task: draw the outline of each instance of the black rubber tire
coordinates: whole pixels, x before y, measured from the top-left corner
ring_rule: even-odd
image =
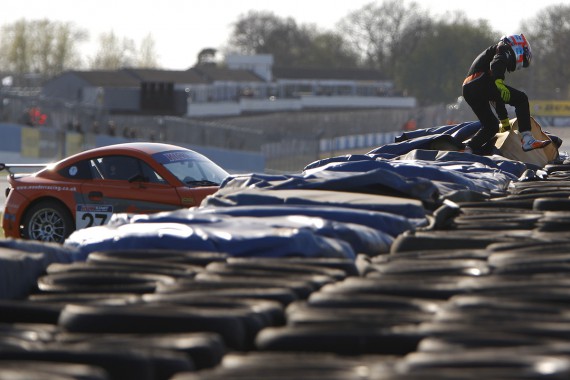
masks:
[[[522,379],[538,379],[544,377],[539,368],[546,367],[553,369],[549,377],[560,379],[568,377],[568,364],[561,358],[539,355],[526,354],[515,350],[496,350],[461,350],[447,351],[443,353],[435,352],[420,352],[409,354],[399,366],[399,372],[406,374],[410,377],[419,376],[423,378],[443,379],[466,379],[462,374],[468,374],[467,379]],[[445,377],[446,373],[456,375],[452,377]]]
[[[525,314],[543,314],[545,318],[564,318],[558,305],[547,301],[543,302],[538,302],[522,297],[511,299],[507,297],[489,295],[469,294],[467,295],[461,295],[452,297],[446,304],[447,309],[459,310],[469,312],[470,310],[490,312],[495,311],[502,312],[504,311],[516,313],[512,320],[517,320],[519,315],[526,320]]]
[[[452,352],[456,350],[484,349],[503,348],[513,348],[524,346],[542,345],[547,344],[547,340],[516,334],[507,334],[494,331],[490,332],[480,331],[474,329],[470,331],[458,332],[436,337],[428,337],[423,339],[418,346],[418,352]]]
[[[374,264],[379,260],[380,263],[385,262],[388,260],[393,261],[401,259],[411,260],[415,259],[422,260],[427,260],[470,259],[485,260],[492,254],[486,249],[463,249],[459,250],[453,249],[447,250],[431,250],[405,251],[395,252],[389,255],[387,255],[385,259],[384,256],[378,256],[372,259],[371,263]]]
[[[532,253],[539,254],[545,252],[553,254],[556,253],[567,253],[570,249],[570,244],[565,235],[567,234],[563,234],[556,236],[541,236],[541,234],[537,234],[536,239],[496,243],[490,245],[486,248],[493,253],[498,252],[507,252],[511,251],[513,252]]]
[[[546,283],[541,286],[536,285],[518,286],[514,286],[510,287],[506,285],[502,287],[497,286],[493,288],[492,287],[482,290],[478,290],[478,294],[494,296],[500,297],[512,300],[520,300],[529,302],[533,302],[539,305],[543,303],[550,305],[558,305],[565,308],[570,300],[570,292],[567,287],[563,287]]]
[[[213,333],[187,333],[165,334],[105,334],[101,335],[85,334],[61,333],[57,336],[57,341],[67,345],[87,343],[96,346],[137,347],[153,348],[169,350],[183,353],[191,358],[197,370],[215,367],[220,363],[227,352],[227,348],[219,334]]]
[[[433,313],[429,312],[423,312],[394,308],[387,309],[372,307],[347,307],[343,306],[337,307],[332,306],[322,307],[314,307],[303,301],[299,301],[288,306],[287,311],[287,326],[303,327],[310,326],[318,327],[321,326],[338,326],[339,330],[347,326],[357,326],[360,328],[379,329],[383,329],[401,325],[416,325],[420,323],[431,321],[434,317]]]
[[[464,323],[483,328],[492,323],[496,323],[497,329],[511,323],[512,325],[506,328],[505,332],[514,331],[508,329],[518,329],[518,333],[521,333],[527,325],[544,323],[544,330],[550,329],[554,326],[566,323],[564,317],[556,313],[536,312],[528,309],[533,306],[527,303],[526,308],[521,306],[513,307],[509,308],[491,307],[487,305],[474,306],[470,307],[444,309],[439,312],[435,320],[441,323]],[[570,331],[567,327],[562,328],[558,328],[561,337],[567,338]],[[505,305],[509,302],[505,300]],[[525,304],[525,302],[520,303]]]
[[[300,289],[308,287],[312,289],[317,289],[328,283],[336,282],[336,280],[327,275],[284,271],[274,271],[265,269],[261,267],[257,269],[237,266],[226,263],[211,263],[206,267],[206,271],[196,275],[196,280],[207,279],[214,280],[227,278],[239,281],[241,280],[253,282],[250,286],[257,286],[254,282],[271,282],[275,281],[274,285],[263,284],[263,286],[280,287],[290,285]],[[192,282],[192,280],[182,280],[178,282],[181,286],[186,283]]]
[[[151,249],[147,250],[141,249],[133,249],[131,250],[121,250],[99,251],[90,253],[88,260],[92,262],[104,262],[118,260],[148,260],[156,262],[177,263],[192,265],[203,267],[212,262],[225,262],[228,254],[216,252],[191,251],[160,249]]]
[[[535,227],[535,225],[542,215],[538,213],[534,213],[505,214],[490,214],[484,215],[465,215],[455,218],[453,222],[455,226],[455,229],[491,229],[495,230],[516,229],[531,229]]]
[[[37,294],[32,294],[26,299],[32,304],[41,304],[46,303],[50,305],[63,305],[71,303],[88,304],[110,304],[117,305],[142,303],[141,294],[131,293],[49,293],[39,293]]]
[[[538,197],[557,198],[568,198],[570,195],[570,191],[564,190],[557,190],[559,189],[552,190],[545,186],[546,187],[539,187],[533,188],[533,191],[522,192],[518,194],[510,194],[504,197],[500,198],[495,198],[491,200],[495,202],[508,201],[518,200],[516,201],[527,201],[531,202]]]
[[[567,181],[559,180],[550,180],[546,182],[537,181],[517,182],[512,182],[509,188],[508,193],[512,195],[527,194],[536,194],[538,195],[545,192],[551,192],[566,191],[570,192],[570,185]]]
[[[170,293],[179,294],[186,294],[189,296],[199,296],[222,297],[241,298],[264,299],[276,301],[280,303],[281,305],[286,306],[292,302],[299,299],[296,293],[291,289],[280,287],[258,288],[260,287],[241,287],[237,288],[231,287],[207,287],[196,289],[189,288],[186,286],[179,287],[173,286],[159,286],[156,292],[168,294]]]
[[[289,262],[286,260],[276,260],[272,261],[268,260],[247,260],[228,258],[226,265],[238,269],[247,269],[267,271],[271,273],[269,275],[278,274],[294,275],[294,276],[307,274],[310,275],[317,275],[326,276],[336,280],[340,280],[346,277],[346,273],[344,271],[337,269],[305,264]],[[214,266],[225,265],[219,263],[214,263],[210,266]],[[205,268],[209,270],[209,266]]]
[[[548,234],[555,238],[562,238],[567,231],[570,227],[570,212],[566,211],[545,211],[544,217],[540,219],[536,226],[535,231],[539,234]],[[556,234],[560,234],[559,236],[555,236]]]
[[[345,276],[358,275],[358,271],[356,267],[353,259],[346,258],[326,257],[293,257],[273,258],[251,257],[230,257],[226,260],[231,264],[236,263],[249,263],[253,262],[259,264],[266,263],[279,265],[280,263],[297,265],[312,266],[319,268],[326,268],[345,271]],[[324,273],[332,274],[329,271]]]
[[[570,272],[570,264],[564,264],[552,262],[547,262],[545,263],[534,263],[530,264],[526,263],[515,264],[494,268],[493,272],[497,275],[507,276],[508,275],[519,275],[532,276],[548,274],[555,276],[567,276]]]
[[[278,296],[277,289],[282,289],[283,297],[280,302],[289,302],[298,299],[304,299],[319,288],[308,279],[288,276],[274,277],[263,276],[259,277],[253,276],[246,276],[242,274],[231,274],[210,273],[206,272],[198,274],[194,279],[179,279],[176,283],[159,285],[157,289],[157,293],[181,293],[202,292],[210,290],[215,291],[231,290],[239,291],[245,289],[248,291],[253,290],[261,296],[266,289],[274,289],[270,292]]]
[[[364,274],[367,277],[379,277],[409,275],[427,275],[431,276],[435,275],[448,276],[477,276],[490,274],[491,271],[485,260],[461,259],[435,260],[429,260],[409,259],[411,260],[400,259],[381,264],[373,264],[368,268],[368,272]]]
[[[166,333],[199,332],[212,332],[220,334],[227,345],[233,349],[242,350],[247,348],[250,344],[246,341],[248,333],[244,320],[244,313],[240,311],[220,310],[211,309],[206,312],[189,307],[160,305],[162,307],[136,306],[130,305],[121,307],[105,306],[67,305],[62,311],[58,324],[67,331],[71,332],[94,333],[98,334],[105,333]]]
[[[379,278],[359,277],[352,277],[348,278],[344,281],[329,285],[320,290],[324,292],[348,294],[370,294],[389,295],[440,300],[444,300],[454,295],[463,294],[471,290],[463,284],[460,280],[465,280],[470,278],[465,276],[451,276],[447,278],[436,276],[396,276],[386,279]]]
[[[457,234],[448,234],[448,236],[443,236],[435,234],[428,236],[424,235],[420,236],[412,234],[404,234],[397,236],[391,247],[390,253],[395,253],[404,251],[433,250],[458,249],[482,249],[487,247],[488,245],[497,241],[496,237],[457,236]]]
[[[377,379],[376,375],[362,376],[363,369],[372,372],[378,372],[383,371],[382,364],[378,363],[378,356],[375,363],[369,357],[351,356],[343,356],[325,353],[299,352],[285,352],[254,351],[246,353],[228,353],[224,358],[222,365],[210,370],[193,373],[179,373],[169,380],[234,380],[257,379],[273,380],[296,379],[307,380],[311,379],[344,380],[360,380],[364,378]]]
[[[556,172],[570,172],[570,165],[568,164],[548,164],[544,166],[544,169],[550,174]]]
[[[500,252],[496,252],[490,255],[488,259],[489,264],[495,267],[500,267],[521,264],[531,264],[529,265],[553,262],[555,263],[566,264],[570,263],[570,253],[564,252],[548,252],[540,253],[537,251],[524,251],[520,252],[514,251],[504,251]]]
[[[64,306],[55,304],[42,304],[34,303],[24,300],[0,300],[0,323],[25,323],[48,324],[56,325],[58,321],[61,310]]]
[[[37,344],[40,342],[53,342],[61,331],[59,327],[53,324],[39,323],[15,323],[11,324],[5,323],[0,323],[0,346],[12,347],[21,347],[21,342],[32,342],[32,344]]]
[[[44,275],[38,279],[38,287],[40,291],[54,293],[133,293],[149,293],[155,291],[159,283],[175,283],[175,278],[162,275],[139,273],[117,272],[101,272],[88,272],[84,273],[66,272],[50,274]]]
[[[483,217],[491,215],[521,216],[524,215],[541,215],[541,213],[536,211],[518,208],[510,207],[501,208],[499,207],[492,208],[488,207],[463,207],[461,210],[461,215],[468,216],[483,216]]]
[[[358,308],[376,308],[390,310],[403,310],[420,312],[425,313],[434,313],[442,307],[443,303],[439,301],[435,300],[405,297],[377,294],[351,294],[320,292],[316,292],[310,296],[307,301],[309,306],[317,308],[322,307],[326,308],[331,307]]]
[[[57,362],[35,361],[28,361],[24,362],[15,360],[10,361],[6,360],[0,360],[0,380],[27,380],[31,379],[62,380],[109,380],[108,374],[100,367],[91,365]]]
[[[403,332],[397,333],[387,329],[375,329],[365,326],[359,326],[355,324],[351,326],[333,324],[329,326],[288,326],[273,328],[266,328],[259,333],[256,339],[256,346],[259,350],[268,351],[286,351],[323,352],[351,355],[377,354],[388,355],[405,355],[416,350],[418,344],[423,336],[410,332]]]
[[[48,274],[65,273],[107,273],[111,272],[142,273],[162,275],[169,276],[175,278],[193,278],[199,272],[203,270],[201,267],[182,264],[170,263],[153,263],[152,261],[140,260],[121,260],[105,262],[92,262],[88,260],[87,262],[78,262],[62,264],[57,263],[49,265],[46,270]]]
[[[90,365],[99,367],[106,371],[111,379],[138,380],[155,380],[155,368],[148,356],[134,350],[133,349],[121,348],[114,350],[108,348],[104,349],[98,349],[91,347],[76,347],[72,348],[59,345],[53,345],[24,349],[0,347],[0,354],[2,360],[17,361],[21,361],[24,366],[26,362],[37,361],[59,363],[73,363]]]
[[[31,206],[25,213],[22,222],[23,228],[21,232],[23,238],[33,240],[49,242],[63,243],[68,236],[75,230],[75,224],[71,213],[64,205],[57,201],[51,200],[42,201]]]
[[[533,204],[533,210],[542,211],[570,211],[570,198],[559,198],[543,197],[539,197],[534,199]]]
[[[532,209],[532,199],[499,199],[495,200],[491,200],[483,202],[459,202],[460,209],[463,209],[472,207],[481,208],[512,208],[530,210]]]
[[[272,326],[276,326],[286,324],[284,308],[279,302],[263,299],[234,298],[222,297],[213,297],[200,295],[194,296],[190,293],[173,293],[169,294],[159,293],[157,294],[148,294],[142,296],[143,301],[150,303],[162,303],[200,307],[213,308],[229,308],[233,309],[240,308],[244,310],[248,310],[256,314],[261,316],[266,324]]]

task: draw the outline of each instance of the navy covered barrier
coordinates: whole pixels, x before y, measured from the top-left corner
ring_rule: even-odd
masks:
[[[60,263],[68,263],[72,261],[75,251],[62,245],[12,239],[5,239],[0,241],[0,299],[18,299],[27,296],[36,285],[38,277],[44,272],[48,265],[55,262]]]
[[[135,249],[176,249],[227,253],[232,256],[241,257],[247,256],[270,257],[300,256],[311,257],[341,257],[354,259],[356,254],[352,246],[340,237],[347,236],[370,249],[387,250],[392,239],[379,231],[362,226],[343,226],[338,223],[308,221],[300,228],[300,222],[289,222],[285,219],[272,221],[262,218],[235,217],[200,214],[194,214],[188,210],[181,210],[170,213],[160,214],[156,217],[141,215],[131,219],[116,220],[111,225],[95,227],[77,231],[66,240],[66,245],[77,248],[77,252],[74,256],[75,260],[84,260],[92,252],[97,251]]]
[[[200,207],[153,215],[116,215],[110,225],[75,232],[66,242],[67,247],[77,250],[74,259],[83,260],[94,250],[160,248],[222,252],[234,256],[258,256],[355,257],[357,253],[377,254],[386,250],[397,236],[405,232],[428,227],[435,211],[456,195],[476,193],[479,199],[504,194],[511,182],[540,176],[528,176],[529,166],[522,162],[508,159],[499,155],[483,156],[459,152],[463,145],[480,127],[479,121],[406,132],[396,138],[394,143],[383,145],[366,154],[331,157],[308,164],[300,174],[269,174],[257,173],[230,176],[221,185],[219,191],[205,199]],[[433,147],[448,147],[444,151]]]

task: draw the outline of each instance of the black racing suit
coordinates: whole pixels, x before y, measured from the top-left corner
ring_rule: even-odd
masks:
[[[515,70],[515,57],[511,47],[500,41],[499,43],[491,46],[481,53],[473,62],[469,70],[468,75],[463,84],[463,97],[470,106],[482,124],[482,128],[476,133],[468,144],[474,151],[487,150],[491,147],[486,146],[499,130],[499,122],[492,110],[490,102],[494,104],[497,115],[501,120],[509,117],[505,105],[495,84],[496,79],[504,79],[506,70],[511,72]],[[530,131],[530,109],[527,95],[523,92],[507,85],[511,95],[508,104],[514,106],[520,132]]]

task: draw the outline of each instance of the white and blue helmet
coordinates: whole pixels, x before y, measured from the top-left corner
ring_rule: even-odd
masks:
[[[523,33],[506,36],[501,37],[501,41],[510,46],[515,54],[515,70],[518,70],[524,67],[525,68],[529,66],[532,59],[532,51],[530,45],[524,35]]]

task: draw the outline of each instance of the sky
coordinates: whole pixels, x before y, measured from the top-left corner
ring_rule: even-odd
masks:
[[[71,22],[76,26],[88,31],[90,40],[78,46],[85,57],[94,56],[98,46],[98,36],[112,31],[118,37],[131,39],[138,45],[149,33],[154,39],[158,62],[162,68],[170,70],[185,70],[193,66],[200,51],[204,48],[214,48],[220,50],[225,46],[232,30],[232,24],[250,10],[273,12],[277,17],[291,17],[299,24],[311,23],[323,30],[333,30],[340,19],[370,3],[382,4],[381,0],[164,0],[139,0],[135,1],[119,0],[3,0],[0,9],[0,25],[10,24],[23,18],[27,20],[47,19],[51,21]],[[550,5],[561,4],[570,5],[570,0],[521,0],[515,1],[479,0],[415,0],[418,4],[432,16],[440,16],[449,11],[463,11],[470,20],[486,19],[494,29],[506,34],[525,32],[519,28],[521,21],[530,19],[539,11]]]

